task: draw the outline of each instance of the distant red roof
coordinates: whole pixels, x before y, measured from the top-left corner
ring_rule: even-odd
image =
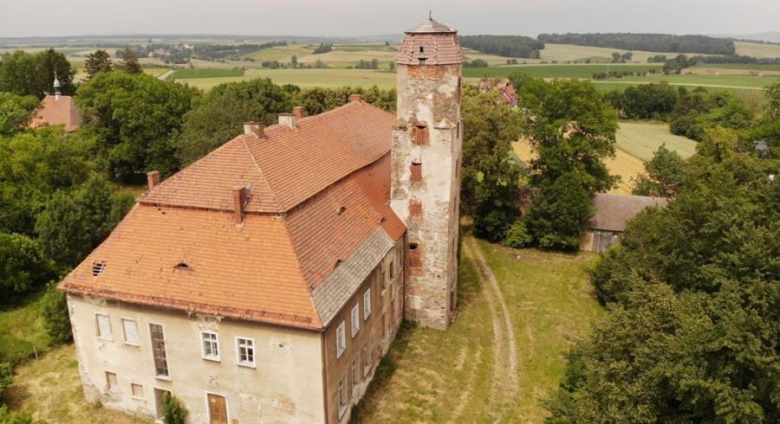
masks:
[[[668,204],[668,199],[659,197],[599,193],[594,196],[593,200],[596,211],[594,216],[587,221],[584,225],[588,229],[619,232],[623,232],[628,221],[648,207],[654,206],[659,207],[664,207]]]
[[[77,130],[80,125],[80,121],[79,110],[71,96],[57,96],[47,95],[43,100],[38,108],[34,112],[29,126],[32,128],[37,128],[50,125],[64,125],[67,132],[71,132]]]

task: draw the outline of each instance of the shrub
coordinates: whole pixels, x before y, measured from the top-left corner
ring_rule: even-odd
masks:
[[[53,276],[49,262],[45,257],[38,245],[34,240],[24,235],[0,233],[0,301],[13,301],[20,295],[40,287]]]
[[[10,411],[7,406],[0,406],[0,423],[5,424],[33,424],[32,418],[28,415],[24,413],[15,411]]]
[[[50,283],[42,300],[43,314],[45,320],[44,327],[55,343],[65,343],[72,340],[72,332],[67,305],[66,297],[64,293],[57,291],[55,283]]]
[[[179,399],[167,392],[164,392],[162,397],[163,401],[163,420],[165,424],[185,424],[188,413],[179,400]]]
[[[502,242],[502,245],[514,248],[522,248],[531,244],[533,240],[532,236],[528,231],[524,221],[518,219],[509,229],[505,238]]]

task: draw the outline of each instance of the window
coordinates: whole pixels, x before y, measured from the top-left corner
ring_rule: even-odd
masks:
[[[363,372],[364,376],[368,375],[368,373],[371,367],[371,360],[369,346],[369,341],[371,340],[367,340],[364,342],[363,349],[363,357],[364,363]]]
[[[107,314],[98,313],[96,316],[97,328],[97,332],[98,338],[106,340],[112,340],[112,335],[109,317]]]
[[[106,377],[106,390],[108,391],[112,391],[118,389],[118,383],[117,376],[115,373],[111,372],[107,372],[105,373]]]
[[[356,337],[355,336],[358,332],[360,328],[359,313],[359,304],[356,304],[352,309],[351,313],[352,333],[352,337]]]
[[[131,383],[131,385],[132,397],[138,399],[143,399],[144,395],[144,390],[143,385],[134,383]]]
[[[159,324],[150,324],[150,331],[155,369],[157,378],[169,378],[169,373],[167,361],[167,357],[165,345],[163,327]]]
[[[339,417],[343,416],[344,412],[346,411],[347,403],[346,391],[346,387],[345,383],[346,375],[344,375],[338,382],[338,399]]]
[[[420,53],[424,53],[424,46],[419,46],[419,51]]]
[[[210,332],[201,332],[202,348],[202,354],[204,359],[215,361],[219,361],[220,359],[219,353],[218,336],[216,333]]]
[[[351,363],[351,368],[350,368],[352,384],[352,392],[353,398],[357,392],[357,387],[360,381],[360,376],[358,372],[359,355],[356,355],[353,359]]]
[[[393,258],[390,263],[389,270],[389,277],[391,281],[394,280],[395,276],[395,261]]]
[[[415,268],[421,268],[421,258],[419,245],[416,243],[409,243],[409,261],[410,267]]]
[[[345,327],[345,323],[343,321],[337,329],[337,358],[340,358],[346,349]]]
[[[106,265],[106,261],[105,260],[98,262],[94,262],[92,265],[92,275],[96,277],[97,276],[101,274],[105,269]]]
[[[427,125],[423,123],[418,123],[413,126],[412,131],[412,140],[413,144],[420,145],[428,145],[429,139],[429,133]]]
[[[411,181],[414,182],[418,182],[422,181],[422,164],[419,162],[412,162],[410,169],[411,173]]]
[[[364,294],[364,320],[368,319],[371,313],[371,290],[369,287]]]
[[[139,339],[137,325],[136,321],[132,319],[122,318],[122,323],[124,336],[124,340],[126,344],[137,346],[139,345]]]
[[[239,366],[251,367],[255,367],[255,355],[254,340],[248,338],[236,337],[237,353],[237,360]]]
[[[382,292],[381,293],[383,296],[387,285],[387,281],[384,264],[383,260],[380,264],[380,278]]]

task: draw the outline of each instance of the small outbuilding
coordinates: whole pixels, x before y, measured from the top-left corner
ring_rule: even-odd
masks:
[[[33,113],[29,124],[30,128],[37,128],[46,126],[63,125],[67,132],[72,132],[77,130],[80,126],[80,112],[72,96],[64,96],[60,94],[60,86],[59,82],[55,77],[54,84],[55,94],[46,96],[35,111]]]
[[[624,231],[628,221],[648,207],[665,207],[668,202],[668,198],[630,195],[599,193],[594,196],[593,200],[596,211],[593,217],[584,223],[580,246],[580,250],[588,251],[603,252],[610,246],[618,242],[620,236]]]

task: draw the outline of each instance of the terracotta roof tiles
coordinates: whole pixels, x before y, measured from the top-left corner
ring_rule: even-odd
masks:
[[[77,130],[80,125],[80,121],[79,110],[71,96],[60,96],[58,97],[47,95],[43,100],[40,105],[33,113],[32,119],[29,124],[31,128],[37,128],[49,125],[64,125],[67,132],[71,132]]]

